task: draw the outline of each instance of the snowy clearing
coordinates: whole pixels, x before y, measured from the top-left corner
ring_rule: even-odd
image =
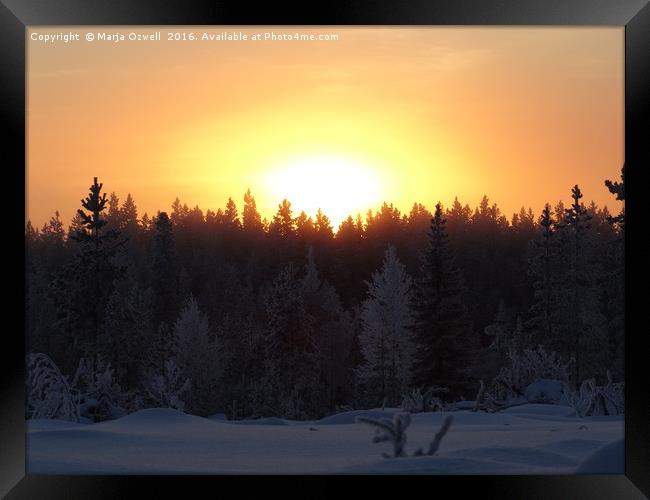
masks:
[[[27,471],[32,474],[209,474],[232,473],[281,473],[416,474],[537,474],[622,473],[624,466],[623,450],[624,416],[575,418],[570,407],[549,405],[524,405],[493,414],[464,411],[412,414],[412,425],[407,430],[406,452],[411,456],[416,448],[427,447],[447,414],[455,418],[436,456],[384,459],[380,454],[390,448],[388,443],[372,444],[373,429],[368,425],[354,422],[357,416],[391,417],[398,409],[345,412],[316,421],[300,422],[274,418],[233,422],[217,418],[203,418],[168,409],[146,409],[116,420],[93,424],[80,424],[58,420],[31,420],[27,422]]]

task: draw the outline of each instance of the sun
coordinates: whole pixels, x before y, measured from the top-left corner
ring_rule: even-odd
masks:
[[[269,193],[278,203],[285,198],[289,200],[296,215],[302,211],[313,217],[319,208],[328,216],[335,231],[343,220],[350,215],[354,216],[358,213],[364,214],[369,209],[381,204],[382,180],[379,171],[351,158],[325,155],[311,155],[298,157],[284,162],[267,175],[266,182]]]

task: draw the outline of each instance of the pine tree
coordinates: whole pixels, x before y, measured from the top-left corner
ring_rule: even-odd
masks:
[[[142,354],[143,360],[143,365],[142,369],[145,374],[145,381],[156,375],[165,377],[165,362],[174,357],[177,350],[177,343],[173,328],[163,321],[155,330],[152,328],[150,342],[145,348]]]
[[[107,202],[106,195],[100,193],[103,185],[98,183],[96,177],[90,189],[90,194],[82,201],[82,205],[89,213],[80,209],[77,213],[82,228],[71,236],[77,243],[77,255],[74,260],[62,269],[51,285],[51,296],[57,308],[57,328],[61,329],[69,341],[70,356],[68,361],[74,364],[82,355],[93,361],[91,367],[95,369],[98,360],[100,336],[104,333],[104,315],[108,300],[112,293],[114,281],[124,274],[124,270],[116,264],[114,258],[124,243],[116,230],[103,230],[107,223],[103,213]]]
[[[315,220],[314,225],[315,230],[320,242],[323,243],[332,240],[334,236],[333,233],[333,229],[329,218],[324,214],[320,208],[317,211]]]
[[[550,205],[546,204],[539,219],[539,236],[533,243],[532,249],[533,253],[529,261],[529,275],[533,278],[534,302],[529,311],[529,316],[525,326],[537,344],[548,346],[552,350],[560,350],[562,341],[558,325],[558,315],[565,306],[557,292],[561,269],[559,260],[561,250],[556,227],[551,214]]]
[[[172,204],[172,213],[170,219],[172,223],[176,226],[180,227],[184,226],[186,220],[189,216],[189,207],[185,204],[181,204],[180,200],[177,196]]]
[[[416,353],[414,367],[414,384],[422,386],[447,386],[452,394],[457,395],[462,388],[466,387],[467,367],[472,355],[472,328],[461,296],[463,288],[460,270],[455,267],[449,246],[444,219],[442,215],[442,206],[438,202],[428,236],[428,245],[423,255],[421,271],[415,286],[415,321]]]
[[[428,209],[423,205],[419,203],[415,203],[412,208],[408,216],[408,220],[406,230],[407,237],[410,244],[405,246],[404,264],[406,265],[406,269],[413,274],[417,272],[419,265],[419,252],[426,246],[428,229],[432,215]]]
[[[365,269],[365,255],[360,249],[364,248],[364,238],[363,223],[360,219],[356,220],[350,216],[342,222],[336,235],[333,253],[333,283],[339,293],[344,304],[358,303],[363,299],[364,291],[359,286],[367,275]]]
[[[485,333],[491,340],[489,348],[501,354],[505,354],[507,352],[508,344],[511,334],[510,335],[511,326],[510,315],[509,315],[503,299],[500,299],[497,313],[495,317],[495,321],[485,329]]]
[[[313,247],[309,246],[305,273],[300,284],[301,299],[305,308],[305,312],[314,328],[313,333],[317,346],[322,384],[327,394],[326,404],[330,410],[334,410],[336,405],[348,390],[351,373],[348,364],[352,332],[349,315],[343,308],[336,290],[326,280],[321,280],[315,261]]]
[[[291,204],[288,200],[284,199],[279,206],[277,211],[272,220],[269,228],[269,232],[281,238],[288,238],[295,235],[295,222],[292,215]]]
[[[145,212],[142,217],[140,223],[140,225],[142,229],[145,233],[151,230],[152,225],[153,223],[151,219],[146,212]]]
[[[362,305],[362,330],[360,338],[361,347],[365,362],[359,369],[360,380],[369,386],[369,390],[375,393],[380,403],[386,399],[390,404],[397,405],[410,382],[413,353],[413,342],[411,330],[413,319],[411,304],[411,280],[397,257],[395,247],[390,245],[385,253],[383,265],[380,271],[373,273],[371,281],[367,283],[368,287],[368,297]]]
[[[625,355],[624,351],[625,285],[625,267],[624,262],[625,248],[625,163],[621,170],[621,182],[604,181],[611,194],[615,195],[615,200],[623,202],[620,214],[605,218],[614,230],[614,236],[608,240],[604,258],[604,292],[603,297],[604,309],[608,318],[608,323],[607,327],[610,358],[613,364],[612,371],[616,378],[624,378]]]
[[[135,280],[136,270],[130,267],[123,278],[116,282],[115,288],[106,305],[104,335],[100,338],[99,349],[102,358],[108,361],[115,370],[115,375],[125,389],[134,389],[142,379],[144,369],[146,365],[146,358],[145,354],[155,340],[152,320],[153,304],[153,293],[151,289],[145,289]]]
[[[313,219],[303,211],[295,218],[295,233],[301,245],[305,247],[313,245],[316,235],[316,231]]]
[[[137,232],[139,223],[138,219],[137,208],[133,199],[129,192],[120,210],[123,226],[120,228],[128,233],[132,238]]]
[[[283,268],[273,282],[266,308],[265,357],[266,408],[262,410],[275,416],[282,415],[288,418],[306,418],[318,414],[321,402],[319,394],[319,369],[317,343],[314,337],[314,329],[313,320],[306,310],[301,291],[301,284],[293,265],[289,264]]]
[[[617,201],[625,202],[625,163],[621,169],[621,182],[606,180],[605,184],[611,194],[615,195]],[[623,204],[623,206],[620,213],[616,216],[610,218],[610,223],[619,227],[622,233],[624,232],[625,220],[625,209]]]
[[[174,242],[172,223],[165,212],[160,212],[155,220],[154,241],[152,263],[152,287],[155,299],[153,319],[155,327],[158,328],[161,322],[171,325],[179,310],[180,303],[184,300],[180,277],[180,268]]]
[[[574,383],[579,383],[586,377],[591,377],[602,370],[602,365],[606,362],[605,333],[605,321],[600,308],[600,289],[597,281],[600,275],[599,263],[595,256],[595,246],[590,230],[590,218],[584,205],[580,201],[583,195],[576,184],[572,189],[573,204],[565,210],[565,216],[561,231],[563,246],[564,268],[563,278],[558,287],[563,303],[567,306],[563,309],[564,347],[560,354],[569,354],[575,361],[574,368]]]
[[[227,203],[226,208],[224,212],[224,220],[228,227],[235,230],[241,229],[241,223],[239,219],[238,213],[235,202],[229,196]]]
[[[242,223],[243,229],[251,235],[263,232],[263,226],[260,215],[257,209],[255,200],[249,188],[244,195],[244,205],[242,219]]]
[[[155,371],[147,373],[144,387],[148,397],[156,407],[167,408],[171,408],[183,411],[185,407],[184,398],[191,386],[191,382],[188,378],[183,378],[182,373],[176,364],[175,360],[172,358],[164,361],[162,373]]]
[[[69,254],[66,247],[66,234],[58,211],[55,211],[55,215],[46,223],[42,227],[40,232],[32,231],[30,236],[34,239],[32,243],[32,250],[39,249],[32,254],[48,274],[62,265],[68,260]]]
[[[116,193],[111,191],[107,204],[107,215],[106,213],[107,227],[109,229],[120,230],[123,226],[122,212],[121,212],[119,203],[120,201]]]
[[[502,297],[499,301],[497,312],[492,323],[485,327],[484,331],[485,335],[490,342],[487,350],[482,357],[482,362],[480,368],[481,380],[490,380],[497,374],[499,369],[507,360],[508,351],[512,343],[513,334],[512,315],[510,311],[506,306],[505,302]]]
[[[75,213],[68,228],[66,237],[67,237],[66,243],[71,244],[75,244],[74,236],[79,233],[81,233],[85,231],[84,225],[82,220],[78,213]]]

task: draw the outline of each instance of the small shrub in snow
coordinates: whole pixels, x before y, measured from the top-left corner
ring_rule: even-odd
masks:
[[[406,431],[411,422],[411,417],[409,413],[400,413],[395,414],[392,421],[386,418],[376,419],[360,416],[356,418],[356,422],[370,424],[376,428],[375,435],[372,443],[390,442],[393,446],[393,455],[386,453],[381,454],[386,458],[395,458],[407,456],[404,449],[407,440]],[[453,420],[453,416],[446,416],[441,427],[434,437],[426,453],[421,449],[416,450],[413,456],[434,455],[437,451],[443,438],[448,431]]]
[[[563,362],[555,352],[547,352],[542,345],[536,349],[525,349],[520,352],[514,349],[510,350],[508,355],[510,362],[510,366],[503,367],[495,379],[494,384],[498,389],[498,396],[505,399],[511,399],[523,396],[526,388],[532,383],[540,379],[553,379],[565,382],[569,380],[569,375],[573,361]]]
[[[539,402],[547,402],[553,404],[557,404],[564,405],[568,404],[564,388],[565,383],[559,380],[545,379],[540,379],[530,384],[526,389],[524,395],[526,400],[530,402],[534,401]]]
[[[81,375],[85,382],[85,389],[80,398],[80,415],[95,422],[118,418],[125,415],[125,411],[122,404],[126,396],[120,387],[113,379],[113,371],[108,362],[105,366],[99,361],[97,371],[93,372],[87,368]]]
[[[27,417],[33,419],[55,419],[55,418],[79,422],[79,409],[75,392],[68,382],[66,377],[62,375],[55,363],[47,355],[40,353],[32,353],[27,356]]]
[[[184,403],[181,396],[190,388],[190,379],[182,377],[181,371],[173,359],[169,359],[165,361],[162,373],[154,374],[150,374],[145,385],[145,389],[148,395],[156,406],[164,408],[172,408],[180,411],[184,411]]]
[[[590,416],[617,415],[624,413],[624,382],[613,383],[611,375],[609,371],[607,373],[607,384],[603,386],[598,386],[593,378],[583,381],[578,391],[573,391],[565,383],[564,390],[569,403],[576,411],[577,416],[581,417]]]
[[[430,444],[429,448],[426,454],[430,456],[435,454],[439,448],[441,442],[443,437],[445,436],[449,429],[453,420],[453,416],[450,415],[445,418],[441,427],[434,437],[434,440]],[[425,455],[422,449],[417,449],[413,456],[420,456]]]
[[[376,428],[375,435],[373,439],[373,443],[390,442],[393,447],[393,456],[387,453],[383,453],[384,458],[395,458],[405,456],[404,447],[406,440],[406,429],[411,423],[410,413],[396,413],[392,421],[386,418],[376,419],[360,416],[355,420],[360,423],[366,423]]]
[[[401,406],[402,410],[411,413],[418,413],[442,410],[443,408],[443,404],[441,400],[433,395],[436,392],[446,392],[446,388],[431,387],[423,393],[421,389],[414,389],[409,393],[403,395]]]

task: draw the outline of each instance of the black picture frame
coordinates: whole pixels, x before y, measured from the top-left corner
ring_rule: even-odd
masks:
[[[627,185],[626,218],[626,402],[625,429],[626,457],[625,475],[555,476],[429,476],[417,479],[427,488],[451,487],[462,495],[469,487],[487,497],[601,499],[643,498],[650,495],[650,444],[648,428],[650,421],[650,398],[643,382],[648,350],[643,348],[647,329],[631,329],[645,319],[637,302],[644,299],[630,292],[642,278],[642,262],[635,260],[633,253],[641,232],[636,208],[642,169],[647,166],[648,92],[650,88],[650,59],[648,55],[650,32],[650,7],[647,0],[465,0],[393,2],[389,0],[309,4],[285,7],[270,2],[251,5],[246,2],[196,1],[106,0],[0,0],[0,83],[5,172],[11,183],[4,191],[12,197],[6,206],[25,209],[25,31],[28,26],[45,25],[420,25],[584,25],[625,27],[625,149]],[[0,389],[0,495],[9,499],[30,498],[118,498],[129,496],[135,486],[145,482],[147,495],[169,492],[169,488],[190,480],[213,483],[225,477],[100,476],[46,476],[25,474],[24,337],[17,329],[24,328],[24,275],[21,267],[24,257],[24,214],[21,220],[17,213],[10,225],[16,232],[6,237],[12,244],[5,265],[13,270],[12,282],[6,280],[8,315],[17,318],[16,327],[4,329],[4,346],[11,340],[11,348],[2,349]]]

